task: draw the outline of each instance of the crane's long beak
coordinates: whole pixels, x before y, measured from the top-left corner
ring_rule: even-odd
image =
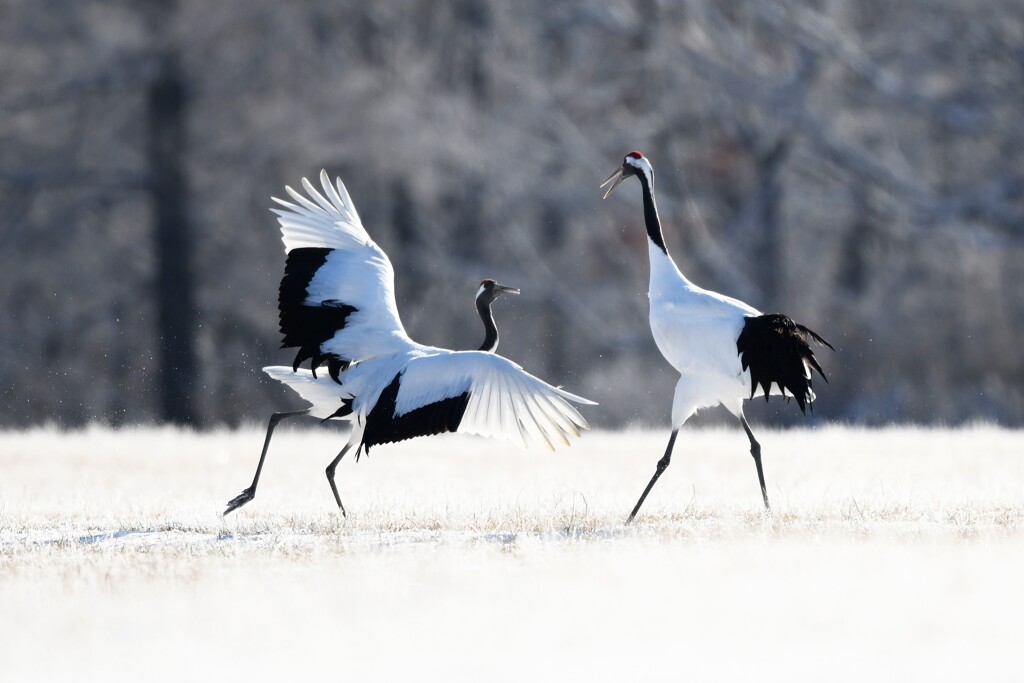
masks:
[[[625,178],[622,168],[618,168],[602,183],[600,187],[603,188],[607,185],[611,184],[605,193],[602,199],[606,199]]]
[[[495,291],[504,294],[509,294],[518,295],[521,293],[519,288],[509,287],[495,283],[494,287]]]

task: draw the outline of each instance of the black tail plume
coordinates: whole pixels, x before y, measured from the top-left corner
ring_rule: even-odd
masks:
[[[767,401],[773,383],[778,385],[784,395],[788,392],[795,398],[802,412],[806,413],[806,408],[814,399],[811,376],[813,368],[827,383],[827,378],[808,343],[808,338],[833,350],[833,346],[815,332],[782,314],[767,314],[747,317],[743,328],[737,340],[737,349],[745,372],[749,367],[751,378],[751,399],[760,385]]]

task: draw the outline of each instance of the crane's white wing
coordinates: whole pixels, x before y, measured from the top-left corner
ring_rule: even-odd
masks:
[[[320,173],[323,194],[304,178],[302,183],[308,198],[290,187],[285,187],[293,201],[273,198],[282,208],[271,209],[278,217],[288,258],[279,296],[280,320],[285,346],[300,347],[300,358],[330,355],[345,361],[354,361],[402,352],[413,346],[400,320],[394,297],[394,272],[388,257],[371,239],[363,226],[349,194],[339,178],[333,186],[325,170]]]
[[[454,431],[491,437],[502,437],[525,448],[538,444],[553,450],[558,445],[569,445],[569,437],[579,437],[581,429],[589,429],[589,424],[569,402],[594,405],[591,401],[548,384],[526,372],[518,365],[500,356],[478,351],[449,352],[441,351],[435,354],[416,357],[410,360],[400,377],[394,408],[395,419],[413,415],[427,428],[436,422],[429,413],[429,406],[438,406],[450,414],[453,401],[458,401],[464,409]]]
[[[309,411],[310,416],[326,419],[337,411],[342,405],[343,401],[352,397],[334,381],[326,376],[314,377],[309,370],[301,369],[294,371],[291,367],[275,366],[263,367],[264,372],[272,378],[286,385],[300,395],[302,399],[311,404]]]
[[[285,384],[312,405],[310,414],[317,417],[348,417],[365,426],[363,442],[367,449],[375,445],[452,431],[507,439],[525,448],[539,444],[552,450],[559,445],[569,445],[569,438],[580,436],[580,429],[589,429],[589,424],[569,402],[594,405],[591,401],[547,384],[505,358],[480,351],[455,352],[424,347],[409,353],[357,363],[341,375],[341,386],[325,376],[316,378],[306,369],[295,372],[285,367],[267,367],[263,370],[271,377]]]

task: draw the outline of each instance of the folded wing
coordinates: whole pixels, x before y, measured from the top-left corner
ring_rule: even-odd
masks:
[[[751,383],[750,399],[760,387],[767,402],[773,383],[777,385],[784,396],[788,394],[795,398],[802,412],[816,399],[812,386],[812,370],[816,371],[824,380],[828,381],[809,344],[808,339],[835,350],[828,342],[813,331],[781,313],[747,317],[736,342],[736,349],[741,358],[742,370],[749,370]]]

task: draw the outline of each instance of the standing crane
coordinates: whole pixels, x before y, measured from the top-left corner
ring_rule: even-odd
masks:
[[[668,253],[655,200],[653,167],[640,152],[634,151],[625,156],[621,167],[609,176],[600,187],[608,186],[605,199],[627,178],[636,177],[641,183],[650,262],[650,325],[655,342],[665,358],[681,375],[674,392],[671,418],[672,430],[665,453],[657,464],[655,472],[629,516],[627,523],[632,522],[657,480],[670,464],[672,452],[679,429],[697,410],[721,404],[739,419],[749,440],[765,508],[770,511],[761,458],[761,448],[743,414],[743,400],[774,393],[795,399],[802,412],[815,400],[812,384],[812,370],[827,380],[807,340],[834,348],[818,334],[782,314],[764,314],[741,301],[697,286],[684,276]]]
[[[346,514],[335,480],[335,470],[345,454],[355,447],[355,457],[372,446],[447,432],[458,432],[506,438],[525,447],[566,445],[590,425],[569,402],[594,405],[591,401],[545,383],[496,353],[498,334],[489,305],[501,294],[519,294],[519,290],[484,279],[476,296],[477,308],[485,327],[485,340],[478,351],[455,351],[418,344],[408,336],[400,320],[394,296],[394,271],[386,253],[370,239],[340,178],[333,186],[325,170],[320,175],[323,194],[304,178],[302,182],[309,198],[286,186],[293,202],[273,198],[282,208],[276,209],[288,258],[279,291],[279,317],[283,348],[299,348],[292,367],[265,367],[264,372],[297,392],[311,407],[304,410],[276,413],[270,419],[264,445],[252,485],[228,503],[224,515],[253,500],[274,428],[283,419],[302,415],[349,421],[353,428],[347,443],[326,468],[326,475],[339,510]],[[326,361],[329,376],[317,376],[316,368]],[[309,359],[309,370],[298,367]]]

